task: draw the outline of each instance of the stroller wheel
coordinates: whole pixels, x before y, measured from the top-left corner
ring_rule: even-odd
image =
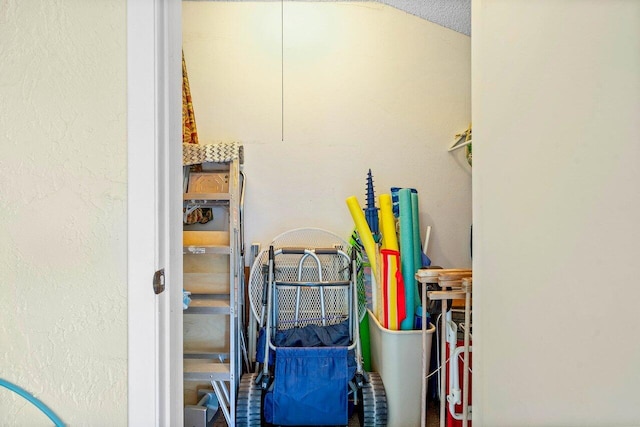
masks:
[[[242,375],[239,386],[236,410],[236,425],[239,427],[261,427],[261,411],[262,389],[256,382],[258,374],[256,373]]]
[[[358,411],[359,419],[361,427],[382,427],[387,425],[388,413],[386,394],[380,375],[376,372],[368,372],[369,381],[365,383],[359,391],[360,404]]]

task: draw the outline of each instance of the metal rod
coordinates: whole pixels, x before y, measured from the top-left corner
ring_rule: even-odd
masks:
[[[428,368],[426,360],[427,360],[427,355],[426,322],[425,323],[426,317],[426,283],[421,283],[422,288],[421,290],[422,312],[422,323],[421,328],[422,332],[422,374],[421,397],[421,426],[426,427],[426,410],[427,388],[427,380]]]
[[[269,375],[269,349],[271,322],[272,317],[270,314],[271,305],[273,300],[273,293],[269,291],[276,286],[273,286],[274,276],[274,261],[275,255],[273,246],[270,246],[269,251],[268,271],[267,292],[267,306],[266,321],[265,334],[266,342],[264,358],[263,375]]]
[[[294,323],[294,327],[298,327],[299,325],[300,297],[301,299],[301,289],[299,286],[296,291],[296,301],[295,308]],[[303,281],[302,280],[302,272],[303,264],[305,260],[309,255],[305,251],[298,264],[298,273],[297,277],[299,282]],[[281,253],[286,253],[284,247]]]
[[[217,381],[212,381],[212,385],[220,403],[220,407],[228,424],[232,425],[231,415],[229,410],[228,403],[228,399],[225,399],[225,396],[220,385]]]
[[[463,384],[463,399],[462,404],[463,414],[462,427],[468,427],[468,418],[469,378],[469,361],[470,327],[471,327],[470,316],[471,294],[469,288],[466,289],[465,310],[464,347],[464,366],[463,373],[464,371]]]
[[[301,287],[297,287],[296,292],[296,299],[295,312],[294,323],[294,327],[298,327],[299,325],[299,315],[300,307],[301,291]]]
[[[440,383],[440,427],[445,427],[445,423],[446,389],[446,347],[447,343],[446,336],[446,330],[447,326],[446,324],[447,300],[443,298],[442,302],[441,335],[441,350],[440,373],[441,380]]]
[[[353,298],[352,303],[352,312],[349,318],[353,318],[354,328],[354,339],[356,343],[356,354],[357,372],[362,374],[362,356],[361,358],[362,351],[359,336],[359,317],[357,287],[357,270],[355,252],[355,248],[352,253],[351,266],[351,285]],[[354,392],[354,396],[358,395]]]

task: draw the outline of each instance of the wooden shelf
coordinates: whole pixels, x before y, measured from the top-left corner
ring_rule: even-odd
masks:
[[[197,202],[202,201],[210,201],[225,202],[231,200],[232,197],[230,193],[183,193],[183,201],[195,201]]]
[[[184,310],[184,314],[230,314],[231,310],[230,307],[229,300],[206,298],[192,298],[188,308]]]
[[[184,379],[186,381],[230,381],[230,365],[227,363],[221,363],[214,360],[202,359],[184,359],[183,363]]]
[[[189,350],[185,349],[183,352],[185,361],[187,359],[214,359],[223,358],[219,360],[226,360],[230,356],[228,352],[208,351],[199,351]]]
[[[229,247],[230,241],[228,231],[183,231],[183,247],[197,246],[212,247]]]
[[[194,295],[196,299],[198,294],[203,295],[228,295],[230,291],[228,272],[223,272],[218,274],[204,273],[183,273],[183,287]]]
[[[196,255],[205,254],[226,255],[230,254],[230,246],[197,246],[194,245],[190,246],[183,246],[183,254],[191,254]]]

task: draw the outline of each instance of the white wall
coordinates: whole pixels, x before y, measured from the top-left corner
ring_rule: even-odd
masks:
[[[470,265],[469,232],[471,221],[471,173],[461,151],[453,155],[447,152],[455,133],[465,130],[470,121],[470,38],[380,3],[284,2],[284,138],[282,142],[281,109],[282,70],[281,43],[281,5],[277,2],[184,2],[183,7],[183,42],[201,144],[221,140],[240,140],[245,146],[245,169],[248,179],[246,206],[246,241],[266,244],[278,234],[291,228],[311,226],[325,228],[347,237],[354,226],[344,200],[355,194],[364,205],[366,172],[372,168],[377,194],[389,191],[390,186],[413,187],[419,190],[422,231],[429,225],[434,226],[429,254],[434,262],[447,267]]]
[[[126,1],[90,2],[82,0],[53,2],[8,0],[0,8],[0,55],[3,64],[0,78],[0,260],[0,376],[32,392],[70,425],[125,425],[127,403],[126,200]],[[0,424],[22,426],[52,425],[47,418],[24,400],[2,388],[0,392]]]
[[[637,275],[640,235],[640,166],[640,3],[632,1],[513,1],[476,0],[473,5],[473,41],[474,205],[474,426],[640,426],[640,342],[636,337],[637,311],[635,306],[640,297]]]

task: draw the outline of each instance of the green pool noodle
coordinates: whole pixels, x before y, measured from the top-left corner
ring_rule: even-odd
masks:
[[[415,273],[422,265],[421,241],[419,217],[419,213],[418,194],[414,192],[411,193],[412,211],[412,227],[414,250],[413,249],[414,259],[414,272],[413,287],[415,290],[415,307],[417,308],[420,304],[421,298],[417,283],[415,279]]]
[[[363,318],[359,324],[359,328],[361,351],[363,367],[364,371],[371,372],[370,333],[368,312],[365,308],[365,312]],[[367,291],[365,285],[364,270],[360,268],[357,277],[358,298],[364,300],[367,307],[371,308],[369,302],[366,297]],[[352,247],[356,249],[357,255],[356,255],[364,268],[364,264],[368,264],[368,261],[363,254],[363,249],[357,241],[357,231],[355,228],[351,235],[350,244]],[[369,285],[368,293],[371,294],[370,283]]]
[[[400,330],[410,330],[414,329],[415,315],[415,308],[416,304],[415,299],[416,294],[415,287],[410,285],[415,283],[415,266],[414,255],[412,205],[411,190],[407,188],[399,189],[398,196],[399,201],[400,243],[400,249],[402,274],[405,285],[406,316],[400,325]]]
[[[365,371],[370,372],[371,370],[370,337],[369,320],[369,315],[366,311],[359,327],[361,349],[363,368]]]

